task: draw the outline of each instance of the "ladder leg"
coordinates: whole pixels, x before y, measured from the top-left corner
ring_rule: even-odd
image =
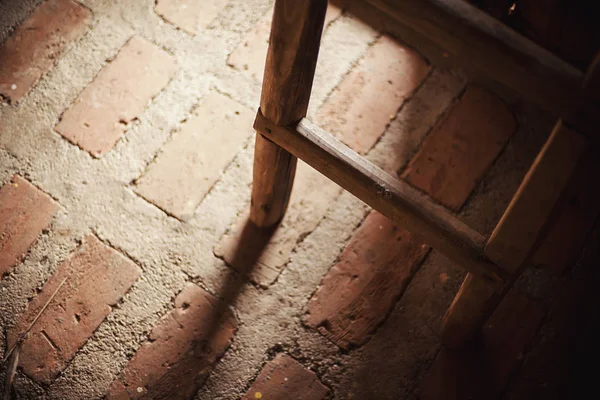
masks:
[[[600,83],[600,53],[598,53],[588,70],[574,111],[565,121],[559,120],[546,143],[537,157],[507,209],[488,241],[484,250],[485,256],[511,274],[512,278],[500,293],[494,291],[480,278],[468,274],[454,300],[443,318],[442,331],[442,342],[448,347],[457,348],[462,346],[477,334],[487,319],[493,312],[523,270],[527,266],[562,204],[569,184],[578,164],[584,156],[584,149],[586,142],[584,135],[589,138],[587,146],[598,146],[597,130]]]
[[[270,43],[266,63],[260,104],[262,115],[277,125],[291,125],[305,117],[308,106],[327,6],[327,0],[276,0],[271,29]],[[296,168],[297,158],[257,132],[254,162],[250,218],[258,227],[269,227],[278,223],[285,213],[289,200]]]

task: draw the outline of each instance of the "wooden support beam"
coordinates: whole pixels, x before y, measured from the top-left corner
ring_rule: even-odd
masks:
[[[420,34],[437,43],[452,55],[464,60],[475,68],[566,120],[570,121],[583,79],[582,72],[467,2],[458,0],[424,0],[414,1],[392,0],[365,0],[374,6]]]
[[[327,0],[277,0],[275,3],[260,104],[265,116],[277,125],[288,125],[297,122],[306,115],[319,49],[320,42],[327,6]],[[294,178],[297,159],[274,143],[257,134],[256,140],[250,218],[258,227],[270,227],[279,222],[287,208]]]
[[[442,328],[441,341],[446,347],[454,349],[460,348],[471,339],[478,332],[502,299],[504,293],[492,290],[487,282],[470,273],[468,273],[461,286],[452,303],[446,312],[442,320]]]
[[[508,277],[506,273],[488,260],[482,255],[485,238],[463,223],[443,207],[433,202],[430,198],[404,182],[392,177],[370,162],[306,119],[302,119],[297,125],[279,126],[268,120],[259,109],[254,125],[255,130],[302,160],[381,213],[422,238],[422,240],[483,280],[493,288],[500,289]]]
[[[547,141],[528,172],[500,221],[489,239],[485,248],[485,254],[492,260],[510,273],[512,278],[500,294],[490,292],[485,286],[486,282],[468,274],[443,320],[442,333],[442,342],[449,347],[460,347],[473,337],[494,310],[535,253],[545,233],[565,198],[564,194],[567,190],[578,163],[583,160],[586,141],[583,137],[559,120]],[[593,108],[598,106],[600,86],[600,52],[587,71],[579,96],[574,102],[576,106],[570,120],[570,126],[582,129],[593,140],[587,140],[587,146],[598,146],[596,137],[591,136],[598,123],[600,116]]]
[[[572,130],[559,121],[530,169],[501,219],[491,235],[485,248],[485,254],[496,263],[514,274],[519,271],[535,250],[535,245],[544,229],[555,206],[561,197],[583,153],[585,140],[583,136]]]
[[[549,223],[551,215],[559,203],[584,150],[584,140],[583,136],[571,130],[559,121],[523,181],[486,245],[485,250],[486,256],[511,274],[514,278],[518,277],[538,247],[540,239]],[[460,347],[472,338],[491,315],[504,295],[489,290],[486,282],[475,276],[468,274],[443,320],[442,333],[442,341],[447,347],[454,348]],[[507,283],[504,293],[508,291],[512,285],[512,280]]]

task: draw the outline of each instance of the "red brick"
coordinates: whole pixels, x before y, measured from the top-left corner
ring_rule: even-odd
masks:
[[[48,227],[57,210],[57,206],[50,197],[22,178],[15,175],[10,183],[5,184],[0,190],[0,276],[9,272],[23,257],[29,248],[36,240],[41,231]]]
[[[240,43],[229,56],[227,64],[243,72],[258,82],[262,82],[266,59],[268,47],[273,10],[271,10],[258,22],[252,30],[248,32],[243,42]],[[343,10],[329,3],[326,15],[324,26],[326,26],[341,15]]]
[[[465,399],[480,400],[495,399],[499,397],[512,375],[519,367],[529,345],[535,336],[544,315],[540,304],[514,292],[507,295],[483,329],[483,340],[471,348],[459,351],[445,349],[441,351],[421,385],[420,400],[461,400]]]
[[[396,42],[387,36],[382,36],[374,44],[355,68],[348,74],[319,111],[317,121],[322,128],[337,136],[350,147],[360,153],[366,153],[379,139],[403,103],[415,90],[427,76],[431,68],[420,55]]]
[[[253,133],[253,113],[245,107],[223,95],[213,92],[205,97],[198,108],[169,143],[164,146],[162,151],[137,183],[136,192],[171,215],[184,220],[190,218],[198,205],[219,178],[223,171],[241,149],[246,141]]]
[[[193,35],[202,29],[207,27],[218,15],[225,6],[226,2],[219,0],[203,0],[201,3],[196,0],[156,0],[155,12],[169,22],[175,25],[184,31]]]
[[[8,345],[12,346],[33,320],[65,278],[65,282],[47,308],[32,328],[22,347],[19,364],[25,373],[38,382],[48,384],[64,369],[80,347],[88,340],[104,319],[136,280],[142,271],[134,263],[113,249],[105,245],[92,235],[85,237],[83,244],[63,262],[59,266],[56,271],[43,287],[41,293],[32,299],[24,313],[18,317],[18,322],[8,331]]]
[[[97,157],[110,150],[127,129],[129,123],[140,116],[151,99],[167,84],[177,67],[173,57],[155,45],[134,36],[121,50],[112,62],[101,70],[91,84],[86,87],[74,103],[62,116],[60,121],[55,127],[56,131],[73,143]]]
[[[501,99],[479,88],[470,87],[426,138],[418,153],[411,161],[402,177],[414,186],[422,190],[441,203],[453,210],[458,210],[464,203],[474,188],[516,130],[516,122],[512,113]]]
[[[550,228],[548,233],[533,257],[533,264],[550,269],[557,273],[561,273],[576,260],[586,239],[596,220],[600,211],[600,187],[597,183],[597,178],[600,174],[600,161],[595,157],[594,150],[590,150],[574,174],[575,180],[569,191],[569,198]]]
[[[299,363],[292,358],[284,354],[279,354],[271,361],[265,365],[251,387],[241,400],[254,400],[258,399],[271,400],[323,400],[329,394],[329,389],[323,385],[312,371],[306,369]]]
[[[227,264],[241,273],[248,275],[250,280],[265,287],[273,283],[289,260],[292,252],[301,238],[314,230],[339,192],[339,187],[327,178],[304,163],[300,161],[298,165],[292,193],[288,209],[283,219],[274,232],[258,228],[248,221],[248,212],[243,213],[228,232],[214,249],[215,255],[224,259]]]
[[[17,102],[24,97],[38,80],[51,69],[57,59],[68,44],[82,35],[91,19],[91,12],[72,0],[48,0],[35,9],[33,13],[24,21],[0,48],[0,59],[2,63],[0,70],[0,95],[4,96],[13,102]]]
[[[386,317],[389,311],[404,291],[414,273],[429,251],[429,247],[416,240],[409,232],[395,225],[387,218],[373,210],[354,234],[335,265],[331,269],[322,281],[321,285],[309,303],[308,310],[305,321],[310,327],[317,328],[339,346],[345,349],[365,343],[369,336]]]
[[[229,308],[208,293],[194,284],[190,284],[175,298],[175,308],[161,319],[152,332],[149,340],[141,346],[120,375],[110,387],[106,399],[167,399],[178,400],[190,399],[197,392],[211,368],[221,357],[231,342],[237,325],[236,320]]]

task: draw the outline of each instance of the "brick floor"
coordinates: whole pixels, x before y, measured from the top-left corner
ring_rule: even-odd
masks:
[[[209,25],[212,20],[214,20],[227,3],[221,0],[203,0],[201,8],[195,0],[156,0],[155,10],[157,14],[184,31],[191,34],[195,34]]]
[[[43,3],[23,22],[0,48],[0,59],[2,63],[0,70],[0,95],[16,103],[26,95],[41,77],[50,70],[67,45],[82,35],[91,21],[92,16],[89,10],[70,0],[50,0]]]
[[[395,225],[387,218],[373,210],[356,231],[337,262],[328,273],[310,302],[305,320],[308,325],[319,330],[339,346],[346,349],[364,344],[369,336],[386,317],[390,309],[400,297],[409,283],[411,278],[429,251],[429,246],[422,244],[404,229]]]
[[[34,243],[41,232],[48,227],[57,210],[57,206],[50,197],[24,179],[16,175],[0,189],[0,276],[9,273],[16,264],[23,258],[30,246]]]
[[[501,99],[479,88],[470,87],[426,138],[419,152],[412,160],[402,176],[408,182],[427,193],[441,203],[454,210],[459,210],[484,174],[516,130],[516,122],[514,116]]]
[[[302,365],[292,358],[284,354],[278,354],[274,359],[266,364],[242,400],[254,400],[258,399],[271,400],[284,400],[288,399],[301,400],[321,400],[325,399],[329,392],[328,388],[321,383],[317,377],[312,371],[305,369]]]
[[[254,114],[250,110],[226,96],[215,92],[208,95],[201,102],[194,114],[187,119],[182,128],[162,150],[156,159],[137,183],[136,192],[171,215],[184,220],[189,219],[198,205],[219,178],[225,168],[242,148],[244,144],[253,134],[252,126]]]
[[[543,308],[535,301],[526,298],[512,291],[503,301],[484,327],[482,341],[467,351],[442,350],[431,367],[427,376],[423,379],[419,396],[423,400],[460,400],[464,399],[483,400],[498,399],[511,376],[523,361],[526,352],[539,327],[544,315]]]
[[[324,129],[337,136],[350,147],[360,153],[366,153],[379,139],[404,102],[422,82],[430,71],[430,67],[421,56],[387,36],[382,36],[374,44],[355,68],[343,80],[323,106],[317,116],[317,123]]]
[[[564,372],[582,365],[539,356],[561,329],[571,330],[578,348],[588,352],[580,331],[555,317],[593,308],[598,241],[589,240],[577,263],[578,249],[597,216],[597,204],[591,167],[534,262],[559,270],[572,266],[571,274],[553,274],[545,268],[526,272],[517,287],[527,295],[511,294],[484,329],[482,342],[470,353],[439,352],[439,323],[465,273],[401,229],[301,162],[288,210],[281,224],[270,233],[246,224],[252,169],[252,119],[258,102],[272,0],[119,2],[61,0],[0,2],[0,47],[5,53],[21,37],[33,54],[21,59],[35,90],[20,84],[5,97],[15,103],[18,90],[28,94],[16,104],[0,104],[0,234],[0,266],[8,273],[0,283],[0,358],[63,283],[24,342],[14,384],[17,399],[102,399],[305,399],[496,398],[499,392],[507,399],[525,398],[523,385],[551,393],[561,374],[537,374],[549,364]],[[473,79],[469,72],[428,64],[443,53],[398,24],[341,0],[330,6],[308,115],[388,172],[396,173],[453,210],[469,205],[458,214],[477,226],[493,226],[555,120],[522,100],[512,98],[509,110],[492,85],[463,87]],[[583,308],[561,300],[579,291],[585,281],[589,300]],[[95,232],[74,250],[75,241],[91,231]],[[540,335],[537,331],[547,306],[549,310]],[[40,25],[33,17],[41,12],[48,21]],[[60,5],[55,14],[47,7]]]
[[[260,231],[248,220],[248,212],[243,213],[215,248],[215,255],[223,259],[232,267],[242,273],[247,274],[252,281],[266,287],[273,283],[289,259],[291,254],[298,242],[302,240],[304,236],[313,231],[330,206],[331,202],[339,192],[339,187],[303,162],[299,162],[288,210],[281,223],[275,231]]]
[[[109,151],[125,132],[132,121],[139,118],[150,100],[167,84],[177,67],[173,58],[157,46],[137,37],[132,37],[121,50],[112,62],[102,69],[91,84],[84,89],[75,102],[61,117],[54,129],[68,140],[97,157]]]
[[[364,223],[354,234],[336,265],[328,272],[308,306],[307,325],[317,329],[341,347],[346,349],[362,345],[387,316],[389,311],[400,297],[414,273],[428,252],[429,248],[411,237],[411,235],[379,214],[371,213]],[[477,88],[470,88],[426,139],[419,151],[411,161],[404,176],[412,183],[419,182],[420,188],[443,204],[453,204],[455,209],[460,208],[506,142],[515,131],[515,122],[512,114],[499,99]],[[505,118],[492,126],[496,130],[484,130],[480,126],[495,118]],[[470,150],[473,154],[462,158],[462,152]],[[421,168],[429,172],[421,174]],[[441,188],[447,182],[453,183]]]
[[[118,379],[114,381],[109,390],[106,399],[190,399],[197,391],[213,365],[223,354],[230,344],[237,325],[236,319],[227,306],[194,284],[189,284],[175,299],[175,308],[162,318],[157,324],[150,335],[148,341],[141,346],[122,372]]]
[[[271,23],[273,11],[271,9],[256,25],[246,36],[245,38],[228,57],[228,65],[237,69],[259,82],[262,82],[268,47]],[[324,31],[328,25],[342,14],[342,9],[329,3],[324,24]]]
[[[13,346],[49,300],[51,300],[47,308],[30,330],[28,336],[23,343],[19,364],[23,371],[37,382],[48,384],[64,369],[80,347],[85,343],[139,276],[141,272],[140,268],[127,258],[90,235],[85,238],[83,244],[61,264],[53,275],[44,285],[39,294],[32,299],[24,313],[20,315],[18,321],[8,332],[8,346]],[[55,298],[51,296],[56,292]]]

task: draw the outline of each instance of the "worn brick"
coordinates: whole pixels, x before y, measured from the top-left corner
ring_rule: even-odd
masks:
[[[569,189],[567,200],[550,227],[548,233],[533,257],[532,262],[537,266],[547,268],[557,273],[561,273],[577,259],[582,247],[600,212],[600,187],[597,183],[597,178],[600,174],[600,160],[596,157],[594,149],[589,149],[574,174],[574,181]]]
[[[212,92],[206,96],[193,114],[183,125],[181,131],[176,133],[172,140],[164,146],[161,152],[137,183],[136,192],[168,213],[180,219],[186,220],[192,216],[196,208],[218,179],[226,167],[243,147],[247,140],[253,133],[253,113],[245,107],[233,100],[216,92]]]
[[[10,182],[5,184],[0,190],[0,276],[9,272],[22,258],[30,247],[35,241],[43,229],[47,228],[57,210],[57,206],[50,197],[16,174]]]
[[[316,375],[311,371],[305,368],[294,359],[284,354],[278,354],[274,359],[266,364],[242,400],[254,400],[258,399],[271,400],[286,400],[290,399],[299,400],[320,400],[325,399],[329,392],[329,389],[321,383]]]
[[[223,0],[204,0],[200,3],[196,0],[156,0],[155,12],[169,22],[175,25],[182,30],[193,35],[209,25],[219,14],[226,4]]]
[[[482,400],[495,399],[499,397],[512,375],[519,367],[529,345],[535,336],[544,315],[541,305],[514,291],[508,294],[484,327],[482,340],[471,348],[458,351],[443,349],[439,354],[427,375],[422,381],[419,399],[424,400],[460,400],[465,399]]]
[[[85,237],[83,244],[63,262],[59,266],[54,274],[44,285],[40,293],[32,299],[24,313],[19,316],[18,321],[8,332],[8,345],[12,346],[20,335],[27,328],[58,288],[56,295],[30,331],[22,346],[19,365],[25,373],[38,382],[49,384],[66,366],[80,347],[84,344],[131,286],[141,273],[140,268],[120,253],[102,243],[93,235]],[[65,278],[64,286],[60,286]]]
[[[413,275],[429,251],[429,247],[420,242],[404,229],[395,225],[389,219],[373,210],[354,234],[335,265],[330,270],[309,303],[305,322],[322,333],[344,349],[364,344],[368,337],[386,317],[390,309],[405,290]]]
[[[142,345],[109,389],[106,400],[120,399],[169,399],[178,400],[190,399],[197,391],[212,367],[221,358],[231,341],[237,326],[236,319],[231,311],[225,304],[194,284],[188,284],[175,300],[175,308],[162,318],[151,332],[149,340]]]
[[[234,50],[229,56],[227,64],[243,72],[258,82],[262,82],[268,47],[273,10],[270,10],[255,26],[252,30],[248,32],[245,38]],[[329,23],[338,18],[342,13],[341,9],[329,3],[326,15],[324,26],[327,27]]]
[[[504,102],[494,95],[476,87],[469,87],[464,94],[447,113],[426,138],[416,156],[412,159],[402,177],[416,187],[426,192],[432,197],[451,209],[456,211],[463,205],[474,188],[516,130],[516,120]]]
[[[317,115],[317,123],[323,128],[338,137],[351,148],[360,153],[366,153],[378,140],[403,103],[415,90],[427,76],[431,68],[421,56],[387,36],[382,36],[368,50],[364,57],[354,69],[347,75],[325,103]]]
[[[109,151],[125,132],[131,122],[140,116],[151,99],[167,84],[177,67],[173,57],[155,45],[137,37],[133,37],[125,45],[113,60],[100,71],[91,84],[86,87],[73,104],[62,116],[55,130],[68,140],[97,157]]]
[[[67,45],[82,35],[91,19],[91,12],[72,0],[48,0],[36,8],[33,12],[15,31],[0,48],[0,59],[2,63],[0,70],[0,94],[13,102],[17,102],[26,95],[37,81],[50,70]]]
[[[325,214],[333,199],[339,192],[338,186],[303,162],[299,162],[293,189],[288,209],[281,223],[274,231],[270,231],[258,228],[249,221],[247,212],[241,215],[234,224],[229,233],[227,233],[215,248],[215,255],[222,258],[233,268],[242,273],[247,274],[252,281],[261,285],[266,286],[273,283],[287,262],[298,241],[314,230],[321,219]]]

